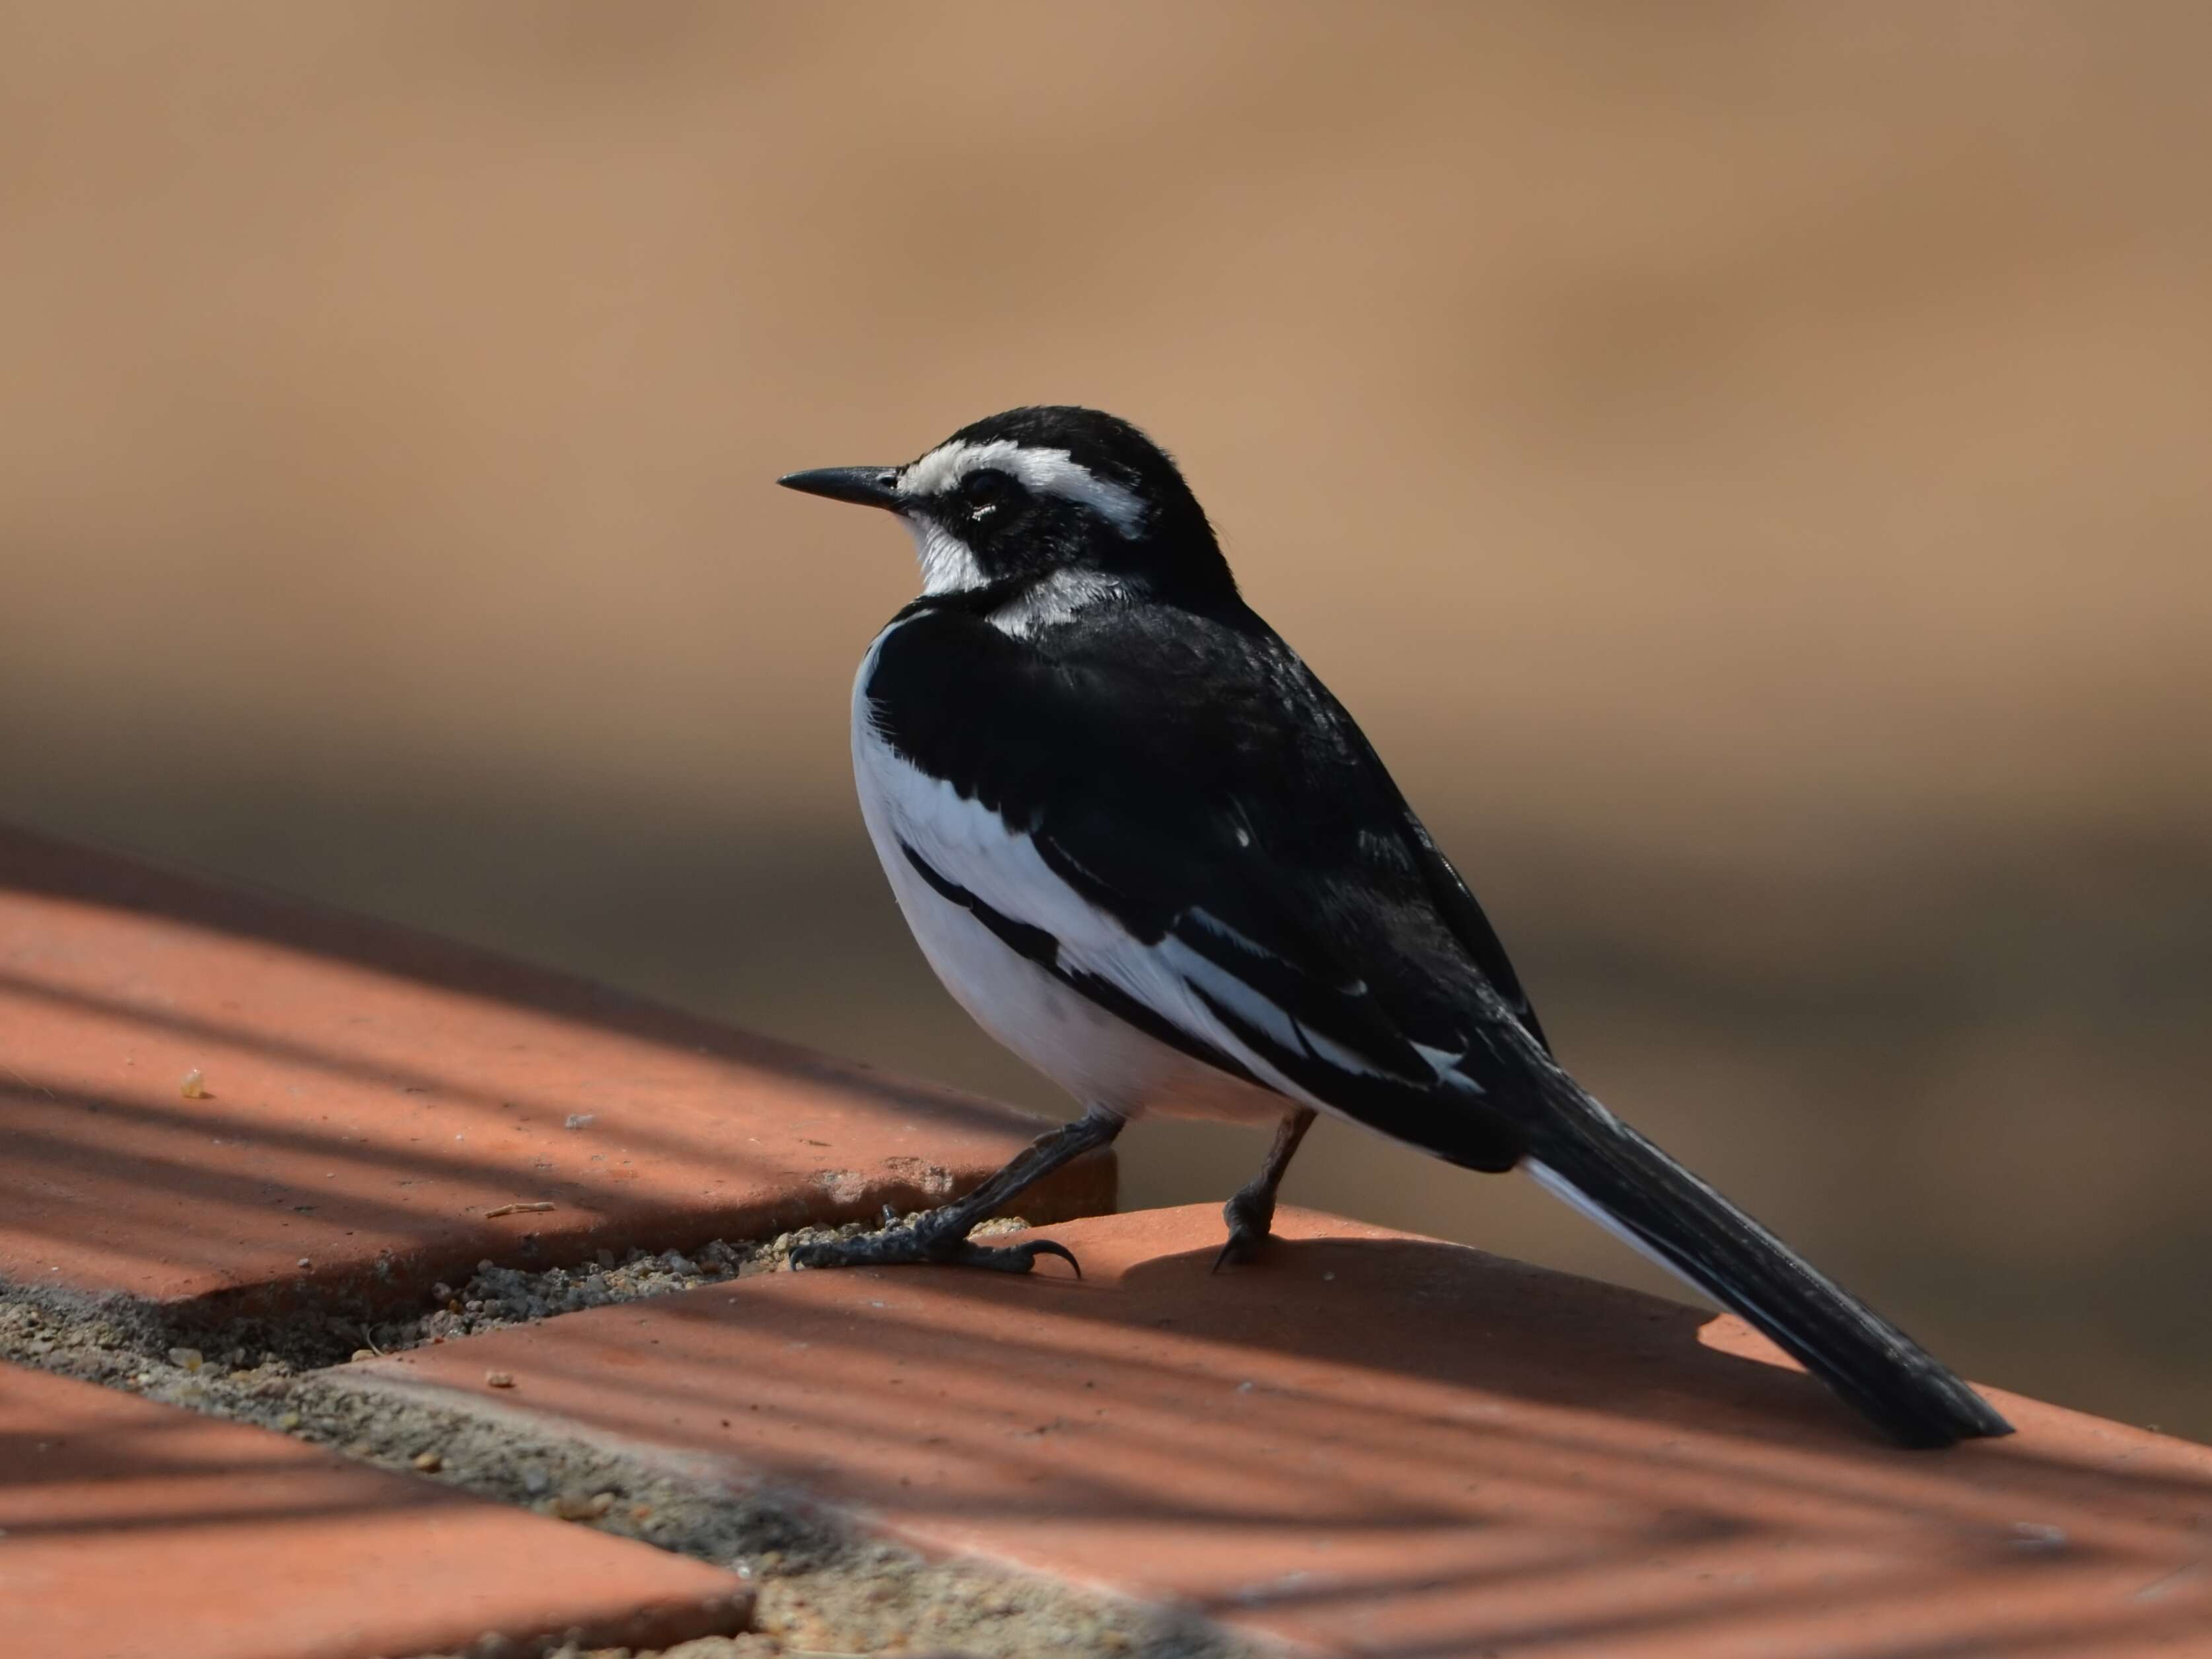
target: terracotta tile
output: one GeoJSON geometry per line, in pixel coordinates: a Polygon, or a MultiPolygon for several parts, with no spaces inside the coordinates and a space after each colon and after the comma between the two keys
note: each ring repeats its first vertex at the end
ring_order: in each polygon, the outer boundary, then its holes
{"type": "MultiPolygon", "coordinates": [[[[927,1204],[994,1169],[1044,1125],[1010,1108],[881,1075],[433,939],[0,829],[0,1103],[8,1129],[0,1168],[0,1276],[171,1300],[303,1283],[370,1290],[458,1274],[481,1259],[573,1260],[603,1245],[675,1247],[927,1204]],[[503,1205],[550,1203],[552,1209],[494,1215],[503,1205]]],[[[1111,1208],[1112,1160],[1095,1157],[1025,1200],[1027,1215],[1045,1220],[1111,1208]]]]}
{"type": "Polygon", "coordinates": [[[1300,1211],[1281,1218],[1291,1240],[1256,1266],[1209,1274],[1221,1223],[1209,1207],[1082,1221],[1048,1229],[1082,1255],[1086,1278],[903,1269],[771,1276],[504,1332],[354,1369],[383,1386],[478,1394],[487,1366],[514,1374],[503,1401],[581,1428],[720,1459],[728,1478],[785,1480],[928,1546],[1006,1558],[1071,1578],[1193,1603],[1224,1619],[1338,1654],[1572,1656],[2039,1655],[2212,1651],[2212,1450],[2000,1394],[2019,1435],[1936,1455],[1891,1450],[1801,1373],[1750,1357],[1759,1345],[1695,1309],[1452,1247],[1300,1211]]]}
{"type": "Polygon", "coordinates": [[[686,1558],[356,1464],[271,1432],[222,1422],[72,1381],[0,1366],[0,1597],[9,1653],[76,1659],[357,1659],[462,1647],[490,1631],[520,1640],[579,1627],[605,1642],[665,1643],[744,1630],[750,1594],[736,1577],[686,1558]]]}

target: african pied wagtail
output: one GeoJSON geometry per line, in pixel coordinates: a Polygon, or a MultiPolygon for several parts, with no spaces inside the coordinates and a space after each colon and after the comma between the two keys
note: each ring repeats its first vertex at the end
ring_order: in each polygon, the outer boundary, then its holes
{"type": "Polygon", "coordinates": [[[802,1267],[934,1260],[1025,1272],[1040,1253],[1075,1259],[1048,1240],[993,1248],[967,1234],[1034,1180],[1152,1111],[1273,1126],[1266,1165],[1228,1204],[1224,1260],[1248,1258],[1267,1240],[1281,1174],[1318,1109],[1483,1172],[1522,1168],[1547,1189],[1752,1322],[1900,1442],[1922,1447],[2008,1432],[2008,1424],[1960,1380],[1598,1103],[1559,1066],[1497,935],[1346,711],[1240,596],[1202,509],[1170,458],[1127,422],[1082,407],[1030,407],[980,420],[908,465],[805,471],[780,480],[793,490],[890,509],[917,543],[923,591],[878,635],[858,671],[852,729],[864,820],[909,926],[944,985],[986,1030],[1085,1104],[1081,1119],[1045,1135],[974,1192],[908,1227],[796,1253],[802,1267]]]}

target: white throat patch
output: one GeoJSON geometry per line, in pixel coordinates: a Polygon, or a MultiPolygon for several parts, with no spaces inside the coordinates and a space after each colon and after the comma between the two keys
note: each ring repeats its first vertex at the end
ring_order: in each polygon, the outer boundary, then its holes
{"type": "Polygon", "coordinates": [[[984,585],[986,579],[970,548],[948,530],[929,518],[902,514],[898,516],[915,543],[924,595],[938,595],[969,590],[984,585]]]}
{"type": "Polygon", "coordinates": [[[1055,496],[1080,503],[1102,515],[1127,540],[1138,535],[1145,509],[1142,500],[1127,487],[1101,478],[1073,460],[1067,450],[1023,446],[1007,438],[981,444],[956,441],[942,445],[903,470],[896,489],[901,497],[927,498],[955,489],[968,474],[980,469],[996,469],[1014,477],[1034,494],[1055,496]]]}

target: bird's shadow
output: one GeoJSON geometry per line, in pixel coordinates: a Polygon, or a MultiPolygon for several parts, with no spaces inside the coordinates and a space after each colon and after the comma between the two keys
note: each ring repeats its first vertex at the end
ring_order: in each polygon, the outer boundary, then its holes
{"type": "Polygon", "coordinates": [[[1274,1237],[1255,1260],[1213,1270],[1214,1253],[1203,1249],[1157,1256],[1122,1271],[1118,1282],[1138,1306],[1185,1310],[1213,1338],[1319,1362],[1352,1360],[1370,1369],[1569,1408],[1588,1409],[1682,1429],[1707,1429],[1723,1418],[1747,1432],[1792,1442],[1879,1448],[1885,1444],[1801,1370],[1715,1348],[1700,1338],[1717,1315],[1642,1292],[1524,1264],[1462,1246],[1412,1238],[1274,1237]]]}

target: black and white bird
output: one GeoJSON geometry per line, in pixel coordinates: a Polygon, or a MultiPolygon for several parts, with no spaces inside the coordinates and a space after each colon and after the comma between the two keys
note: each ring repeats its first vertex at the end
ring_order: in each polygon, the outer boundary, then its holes
{"type": "Polygon", "coordinates": [[[1054,1241],[988,1247],[967,1235],[1030,1182],[1152,1113],[1217,1117],[1274,1130],[1264,1168],[1227,1203],[1224,1260],[1248,1258],[1267,1240],[1280,1177],[1316,1111],[1330,1113],[1449,1162],[1483,1171],[1525,1170],[1546,1188],[1759,1327],[1896,1440],[1917,1447],[2009,1432],[2008,1424],[1962,1381],[1600,1104],[1559,1066],[1496,933],[1349,715],[1287,644],[1243,601],[1205,514],[1170,457],[1127,422],[1080,406],[1017,408],[971,424],[909,464],[804,471],[779,480],[795,491],[889,509],[915,539],[923,589],[873,640],[857,674],[851,731],[864,820],[906,919],[935,973],[981,1026],[1084,1104],[1079,1120],[1045,1135],[975,1192],[907,1227],[799,1253],[802,1267],[934,1260],[1024,1272],[1054,1241]]]}

